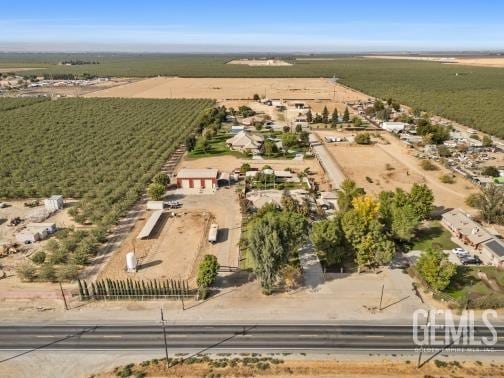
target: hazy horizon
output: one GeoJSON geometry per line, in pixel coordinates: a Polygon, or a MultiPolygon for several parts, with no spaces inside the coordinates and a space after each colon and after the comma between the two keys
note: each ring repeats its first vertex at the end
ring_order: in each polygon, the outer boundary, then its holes
{"type": "Polygon", "coordinates": [[[400,52],[422,52],[503,51],[504,25],[501,20],[504,9],[504,4],[487,1],[474,2],[449,0],[443,2],[427,0],[417,4],[393,0],[384,4],[363,0],[357,4],[320,0],[311,1],[309,5],[297,6],[291,2],[280,0],[274,3],[259,0],[250,5],[227,0],[217,2],[201,1],[173,4],[160,1],[146,0],[140,6],[116,1],[99,2],[95,0],[71,2],[53,1],[42,5],[32,0],[9,4],[9,11],[0,13],[0,49],[12,52],[113,52],[146,53],[323,53],[342,54],[400,52]]]}

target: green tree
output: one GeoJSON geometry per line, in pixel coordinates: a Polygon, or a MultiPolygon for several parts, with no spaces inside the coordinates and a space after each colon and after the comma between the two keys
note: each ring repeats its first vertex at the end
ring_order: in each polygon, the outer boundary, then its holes
{"type": "Polygon", "coordinates": [[[422,253],[415,266],[415,267],[418,272],[431,287],[436,290],[444,290],[450,283],[452,278],[456,273],[456,265],[450,262],[447,255],[440,250],[436,249],[428,249],[422,253]]]}
{"type": "Polygon", "coordinates": [[[365,194],[364,188],[357,187],[355,182],[349,179],[345,179],[341,184],[339,190],[337,191],[338,195],[338,200],[337,198],[338,206],[340,211],[345,212],[352,208],[352,202],[355,197],[361,196],[365,194]]]}
{"type": "Polygon", "coordinates": [[[494,177],[498,177],[500,174],[499,170],[494,166],[486,166],[482,171],[482,175],[494,177]]]}
{"type": "Polygon", "coordinates": [[[336,127],[339,121],[339,117],[338,112],[336,107],[335,107],[332,114],[331,119],[331,125],[334,129],[336,127]]]}
{"type": "Polygon", "coordinates": [[[341,216],[337,216],[329,220],[324,220],[313,223],[310,238],[316,250],[322,253],[329,265],[341,265],[346,252],[345,243],[345,237],[341,227],[341,216]]]}
{"type": "Polygon", "coordinates": [[[303,129],[302,130],[302,126],[301,124],[297,124],[295,128],[295,132],[297,133],[301,133],[303,129]]]}
{"type": "Polygon", "coordinates": [[[186,138],[185,143],[186,147],[189,152],[194,150],[196,143],[196,136],[192,134],[186,138]]]}
{"type": "Polygon", "coordinates": [[[349,112],[348,107],[346,107],[344,112],[342,120],[344,121],[342,122],[348,123],[350,120],[350,116],[349,112]]]}
{"type": "Polygon", "coordinates": [[[433,209],[434,196],[432,190],[425,184],[419,184],[415,183],[412,187],[409,195],[410,203],[415,210],[415,212],[419,220],[427,219],[433,209]]]}
{"type": "Polygon", "coordinates": [[[482,139],[482,143],[483,147],[489,147],[493,146],[493,142],[490,136],[486,135],[484,135],[482,139]]]}
{"type": "Polygon", "coordinates": [[[308,110],[306,114],[306,118],[308,123],[312,123],[313,121],[313,116],[311,110],[308,110]]]}
{"type": "Polygon", "coordinates": [[[202,260],[198,267],[197,282],[198,287],[205,289],[213,285],[218,273],[219,267],[220,267],[216,256],[212,255],[205,255],[202,260]]]}
{"type": "Polygon", "coordinates": [[[264,293],[270,294],[278,274],[286,262],[288,257],[288,253],[282,245],[277,223],[275,222],[271,213],[267,213],[265,216],[258,219],[252,223],[249,229],[248,244],[255,266],[254,270],[260,281],[264,293]]]}
{"type": "Polygon", "coordinates": [[[210,144],[206,136],[200,136],[197,140],[194,149],[201,152],[205,153],[209,150],[210,146],[210,144]]]}
{"type": "Polygon", "coordinates": [[[35,264],[40,265],[44,263],[46,259],[46,253],[43,251],[37,251],[31,258],[31,259],[35,264]]]}
{"type": "Polygon", "coordinates": [[[150,198],[157,201],[163,199],[166,191],[165,186],[161,184],[157,183],[151,183],[148,187],[147,191],[150,198]]]}
{"type": "Polygon", "coordinates": [[[260,96],[258,94],[254,94],[253,96],[253,100],[256,101],[260,101],[260,96]]]}
{"type": "Polygon", "coordinates": [[[324,106],[322,113],[322,121],[324,124],[328,124],[329,122],[329,114],[328,110],[326,106],[324,106]]]}
{"type": "Polygon", "coordinates": [[[160,184],[166,187],[170,182],[170,178],[169,177],[166,173],[160,172],[153,177],[152,182],[160,184]]]}
{"type": "Polygon", "coordinates": [[[416,228],[419,224],[419,220],[415,210],[409,203],[401,207],[396,205],[392,205],[391,213],[392,217],[391,226],[391,231],[393,236],[396,240],[403,241],[411,241],[414,237],[416,228]]]}
{"type": "Polygon", "coordinates": [[[243,163],[240,168],[240,173],[244,174],[250,170],[251,168],[251,167],[249,163],[243,163]]]}
{"type": "Polygon", "coordinates": [[[64,281],[71,281],[77,278],[78,272],[78,267],[74,264],[68,264],[62,266],[57,270],[56,275],[57,279],[61,282],[64,281]]]}
{"type": "Polygon", "coordinates": [[[274,142],[268,139],[266,139],[263,144],[263,151],[266,156],[270,156],[272,155],[274,151],[276,146],[274,142]]]}
{"type": "Polygon", "coordinates": [[[298,137],[297,135],[293,133],[287,132],[288,133],[283,133],[281,136],[283,146],[285,150],[287,150],[297,145],[298,143],[298,137]]]}
{"type": "Polygon", "coordinates": [[[369,133],[365,132],[364,133],[360,133],[356,135],[354,139],[355,143],[360,144],[368,145],[371,144],[371,136],[369,133]]]}
{"type": "Polygon", "coordinates": [[[281,208],[287,211],[298,212],[299,210],[299,204],[290,194],[288,190],[284,190],[281,199],[281,208]]]}

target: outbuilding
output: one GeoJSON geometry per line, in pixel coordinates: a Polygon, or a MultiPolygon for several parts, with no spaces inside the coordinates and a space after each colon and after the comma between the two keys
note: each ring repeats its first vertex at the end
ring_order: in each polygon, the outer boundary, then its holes
{"type": "Polygon", "coordinates": [[[37,241],[41,240],[41,236],[39,232],[36,232],[26,230],[17,234],[16,235],[16,240],[20,243],[25,244],[29,244],[34,243],[37,241]]]}
{"type": "Polygon", "coordinates": [[[400,122],[382,122],[380,126],[385,130],[390,131],[388,132],[398,133],[403,132],[406,127],[408,124],[400,122]]]}
{"type": "Polygon", "coordinates": [[[180,189],[190,190],[193,189],[198,191],[213,192],[217,189],[218,170],[210,168],[206,169],[193,169],[183,168],[178,172],[177,177],[177,187],[180,189]]]}
{"type": "Polygon", "coordinates": [[[53,212],[64,208],[64,203],[63,196],[59,195],[54,195],[49,198],[45,199],[44,202],[45,209],[51,212],[53,212]]]}

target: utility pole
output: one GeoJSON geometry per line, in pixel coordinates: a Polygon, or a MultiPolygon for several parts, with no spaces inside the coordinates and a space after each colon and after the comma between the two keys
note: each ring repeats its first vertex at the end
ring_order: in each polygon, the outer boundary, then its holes
{"type": "Polygon", "coordinates": [[[60,280],[59,284],[61,292],[62,298],[64,302],[65,310],[69,310],[65,295],[62,287],[61,281],[60,280]]]}
{"type": "Polygon", "coordinates": [[[161,316],[162,332],[163,330],[164,345],[165,351],[166,363],[167,367],[169,367],[168,362],[168,353],[167,340],[166,336],[165,323],[163,311],[163,309],[161,306],[160,310],[161,316]]]}
{"type": "MultiPolygon", "coordinates": [[[[422,342],[422,344],[420,347],[420,349],[417,364],[417,368],[420,368],[422,364],[421,365],[421,360],[423,352],[424,347],[422,342]]],[[[428,314],[426,322],[425,327],[430,327],[430,316],[431,312],[429,311],[428,310],[428,314]]]]}
{"type": "MultiPolygon", "coordinates": [[[[183,291],[180,296],[182,305],[182,310],[185,311],[184,296],[184,291],[183,291]]],[[[182,283],[181,277],[179,274],[179,282],[182,283]]]]}

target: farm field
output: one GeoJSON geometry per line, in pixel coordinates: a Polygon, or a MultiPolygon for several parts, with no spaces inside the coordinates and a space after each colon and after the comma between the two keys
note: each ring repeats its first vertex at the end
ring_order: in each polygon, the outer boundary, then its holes
{"type": "Polygon", "coordinates": [[[117,220],[120,215],[136,201],[153,175],[158,172],[176,146],[193,130],[202,111],[213,105],[213,101],[200,99],[186,100],[88,99],[78,98],[42,102],[1,112],[2,122],[0,138],[3,142],[0,152],[0,198],[16,198],[39,197],[61,194],[67,198],[80,198],[79,204],[72,213],[79,223],[88,222],[105,225],[109,225],[117,220]]]}
{"type": "Polygon", "coordinates": [[[167,76],[196,77],[275,78],[330,78],[334,76],[342,83],[370,95],[382,98],[391,97],[403,104],[425,110],[495,135],[504,138],[504,131],[500,126],[504,121],[504,110],[500,101],[504,96],[504,88],[501,84],[504,80],[504,70],[500,68],[469,66],[417,60],[370,59],[358,57],[337,57],[333,59],[302,60],[284,59],[292,66],[250,66],[242,64],[225,64],[238,57],[234,56],[162,55],[158,54],[141,55],[107,54],[98,56],[90,54],[0,54],[0,67],[23,67],[36,65],[44,70],[24,71],[24,74],[52,75],[57,74],[70,74],[81,75],[85,73],[102,76],[138,77],[167,76]],[[57,65],[58,60],[73,59],[99,60],[101,64],[89,65],[65,66],[57,65]]]}
{"type": "MultiPolygon", "coordinates": [[[[448,208],[462,208],[470,213],[475,211],[465,204],[466,197],[477,190],[475,186],[459,176],[454,184],[444,184],[439,181],[439,177],[442,173],[446,173],[442,167],[439,171],[424,171],[419,167],[420,160],[409,154],[408,150],[397,141],[385,134],[381,135],[391,144],[377,143],[369,146],[350,144],[326,144],[326,146],[347,177],[353,180],[367,192],[377,195],[382,191],[394,190],[398,188],[409,190],[414,183],[426,183],[433,191],[436,205],[448,208]]],[[[339,134],[333,131],[317,131],[320,137],[339,134]]],[[[351,135],[345,135],[348,139],[351,135]]]]}

